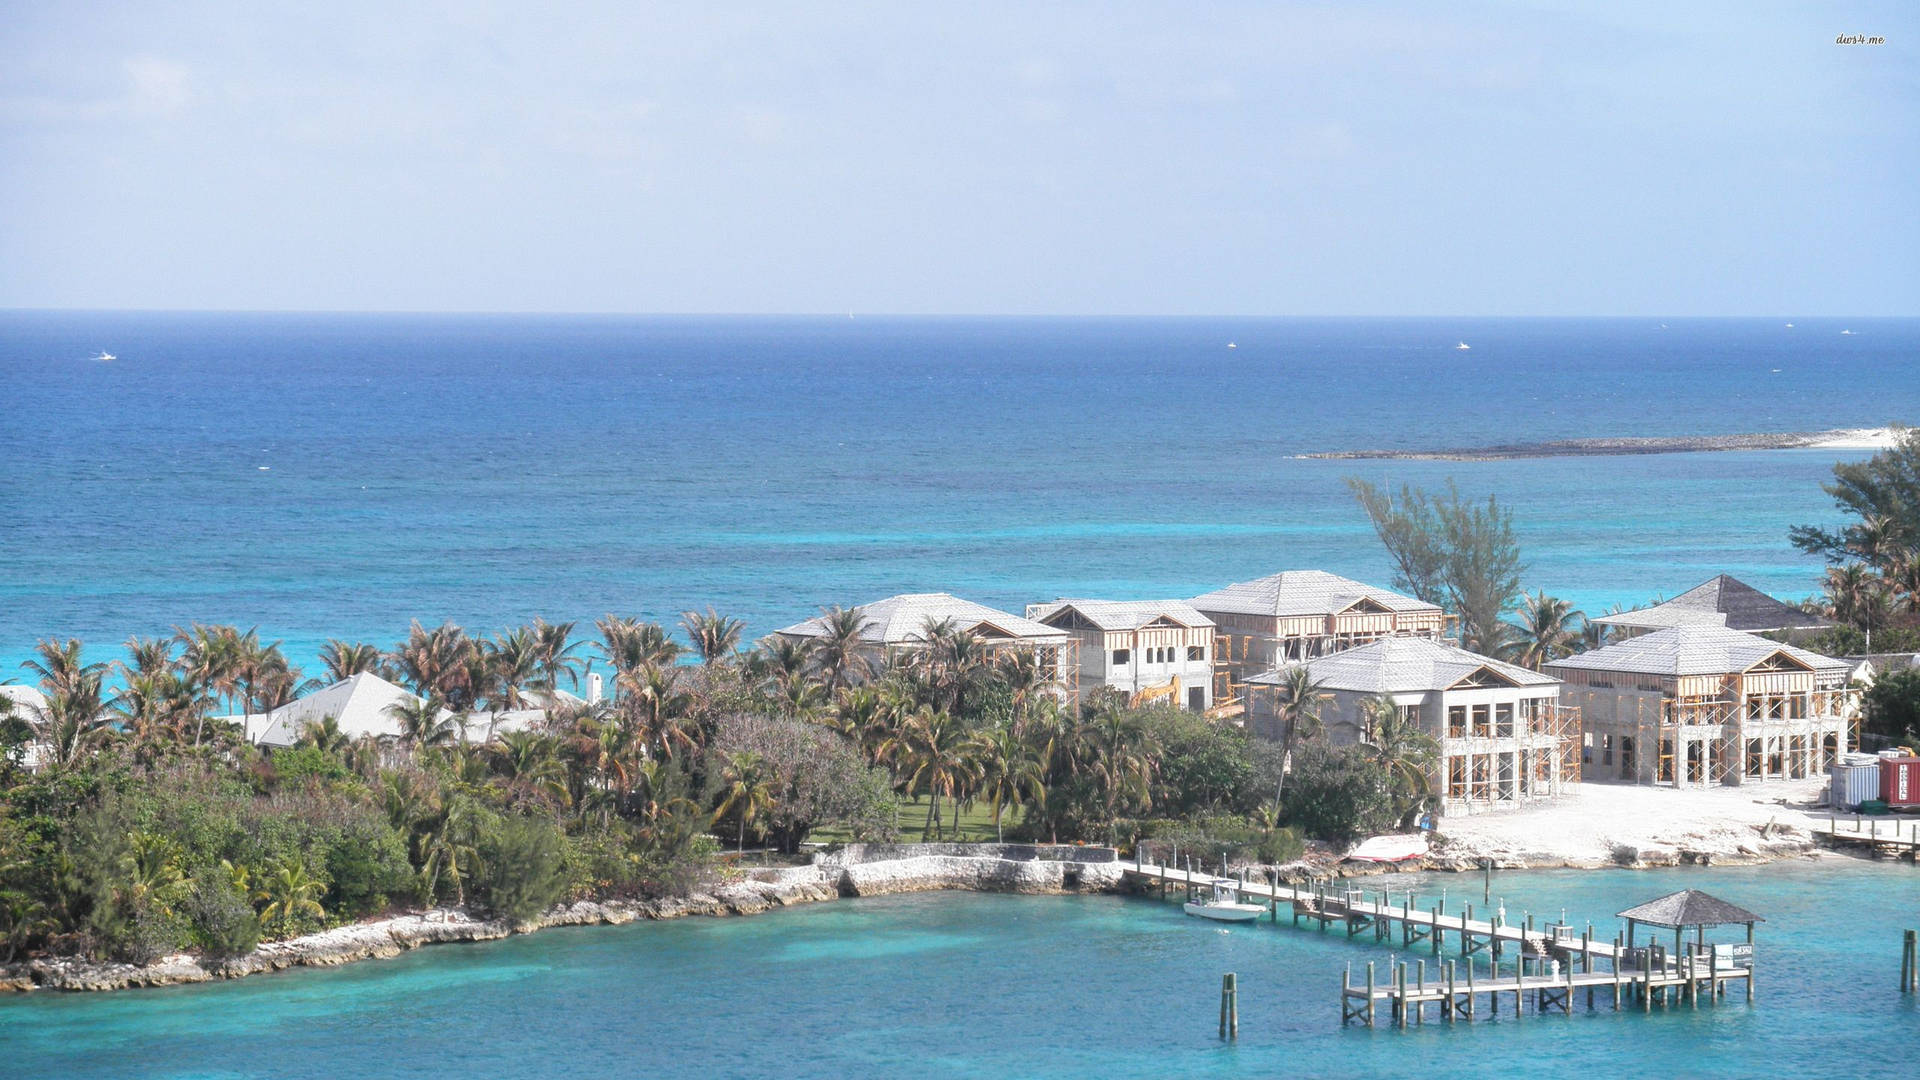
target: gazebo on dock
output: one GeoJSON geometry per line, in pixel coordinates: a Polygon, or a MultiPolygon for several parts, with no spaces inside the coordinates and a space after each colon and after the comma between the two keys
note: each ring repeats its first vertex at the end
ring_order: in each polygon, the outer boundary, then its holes
{"type": "Polygon", "coordinates": [[[1683,935],[1687,928],[1695,929],[1695,951],[1705,951],[1705,928],[1712,926],[1744,924],[1746,931],[1745,943],[1750,951],[1754,936],[1754,924],[1765,920],[1761,916],[1699,890],[1686,889],[1650,901],[1618,913],[1618,917],[1627,919],[1627,946],[1633,948],[1636,926],[1643,925],[1674,929],[1674,958],[1678,958],[1683,952],[1683,935]]]}

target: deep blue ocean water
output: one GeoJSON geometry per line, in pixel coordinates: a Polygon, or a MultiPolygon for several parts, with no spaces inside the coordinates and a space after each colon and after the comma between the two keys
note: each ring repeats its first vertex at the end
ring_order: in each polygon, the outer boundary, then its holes
{"type": "Polygon", "coordinates": [[[1821,568],[1786,544],[1787,526],[1833,516],[1819,484],[1846,451],[1784,451],[1465,463],[1299,460],[1298,453],[1368,447],[1427,448],[1572,437],[1810,430],[1920,419],[1920,320],[1748,320],[680,318],[0,312],[0,671],[12,672],[40,636],[82,636],[104,660],[125,638],[196,620],[256,625],[304,663],[330,635],[391,644],[414,618],[489,632],[539,616],[587,621],[610,611],[664,619],[710,603],[762,634],[832,603],[855,604],[901,591],[948,590],[1006,608],[1063,595],[1182,596],[1284,568],[1319,567],[1386,585],[1388,563],[1341,481],[1348,475],[1497,494],[1513,506],[1536,586],[1595,609],[1672,594],[1724,570],[1788,598],[1814,592],[1821,568]]]}
{"type": "MultiPolygon", "coordinates": [[[[1603,994],[1593,1012],[1540,1016],[1446,1025],[1341,1029],[1337,994],[1343,968],[1397,955],[1365,938],[1264,924],[1225,931],[1152,900],[937,893],[812,905],[745,919],[704,919],[550,931],[500,942],[426,948],[396,959],[187,987],[97,995],[36,994],[0,1004],[0,1077],[493,1077],[871,1077],[1506,1076],[1912,1076],[1920,1006],[1895,992],[1900,928],[1920,923],[1914,867],[1841,861],[1706,870],[1495,873],[1492,888],[1513,918],[1592,920],[1611,936],[1617,911],[1675,889],[1700,886],[1766,917],[1757,934],[1757,1000],[1749,1006],[1736,988],[1719,1004],[1614,1013],[1603,994]],[[1220,974],[1238,974],[1242,1030],[1237,1044],[1221,1044],[1215,1031],[1220,974]]],[[[1369,880],[1367,886],[1417,889],[1419,904],[1482,902],[1477,875],[1369,880]]]]}

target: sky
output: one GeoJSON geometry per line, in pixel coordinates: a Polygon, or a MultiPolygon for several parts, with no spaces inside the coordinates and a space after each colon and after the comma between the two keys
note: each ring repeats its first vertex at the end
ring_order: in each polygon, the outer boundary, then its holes
{"type": "Polygon", "coordinates": [[[315,310],[1231,315],[1917,315],[1920,306],[1920,3],[1430,3],[600,4],[175,2],[138,4],[5,0],[0,16],[0,307],[315,310]],[[1882,45],[1836,45],[1852,33],[1885,37],[1882,45]]]}

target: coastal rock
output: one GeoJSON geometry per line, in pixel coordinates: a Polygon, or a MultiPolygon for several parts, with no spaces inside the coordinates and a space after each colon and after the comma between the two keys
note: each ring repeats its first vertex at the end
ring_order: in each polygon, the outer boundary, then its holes
{"type": "Polygon", "coordinates": [[[114,962],[95,962],[81,958],[44,958],[33,961],[30,966],[33,983],[44,987],[70,991],[93,991],[175,985],[208,981],[212,976],[188,955],[168,956],[145,966],[114,962]]]}
{"type": "Polygon", "coordinates": [[[928,856],[846,866],[841,870],[841,892],[854,896],[873,896],[904,892],[951,889],[1034,894],[1058,893],[1068,891],[1108,891],[1119,888],[1125,870],[1119,862],[1077,863],[1049,860],[1017,860],[944,855],[928,856]]]}
{"type": "Polygon", "coordinates": [[[31,965],[26,963],[0,965],[0,993],[9,992],[24,992],[33,990],[35,986],[32,976],[31,965]]]}

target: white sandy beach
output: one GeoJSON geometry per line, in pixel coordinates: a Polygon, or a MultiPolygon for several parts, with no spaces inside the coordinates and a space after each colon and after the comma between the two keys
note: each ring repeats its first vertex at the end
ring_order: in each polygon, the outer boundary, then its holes
{"type": "Polygon", "coordinates": [[[1884,449],[1893,445],[1895,434],[1891,427],[1846,429],[1831,432],[1817,441],[1807,444],[1812,448],[1835,449],[1884,449]]]}
{"type": "Polygon", "coordinates": [[[1683,853],[1703,853],[1717,860],[1736,861],[1767,857],[1766,846],[1786,841],[1804,845],[1809,839],[1808,828],[1826,814],[1813,808],[1826,786],[1824,778],[1736,787],[1678,790],[1670,788],[1593,783],[1578,784],[1572,793],[1552,803],[1511,811],[1447,818],[1439,828],[1449,841],[1446,855],[1524,861],[1532,865],[1613,863],[1618,847],[1634,848],[1645,862],[1666,861],[1683,853]]]}

